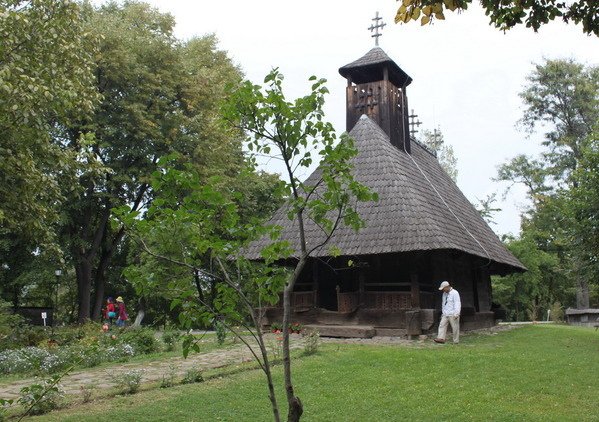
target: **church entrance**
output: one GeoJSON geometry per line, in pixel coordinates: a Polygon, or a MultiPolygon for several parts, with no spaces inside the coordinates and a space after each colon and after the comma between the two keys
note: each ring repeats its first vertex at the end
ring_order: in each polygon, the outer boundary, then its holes
{"type": "Polygon", "coordinates": [[[319,306],[324,309],[331,311],[338,311],[337,287],[340,280],[338,274],[332,269],[326,266],[319,266],[319,284],[318,288],[319,298],[319,306]]]}

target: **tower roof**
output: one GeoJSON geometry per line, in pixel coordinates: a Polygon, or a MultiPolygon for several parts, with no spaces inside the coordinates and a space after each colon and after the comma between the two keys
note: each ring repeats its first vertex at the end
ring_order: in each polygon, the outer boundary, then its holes
{"type": "Polygon", "coordinates": [[[346,78],[350,78],[354,83],[358,84],[382,80],[384,76],[383,70],[385,66],[388,68],[389,76],[389,80],[397,87],[407,86],[412,82],[412,78],[408,75],[385,53],[383,49],[377,46],[372,49],[359,59],[344,66],[339,69],[339,73],[346,78]]]}
{"type": "MultiPolygon", "coordinates": [[[[414,141],[411,154],[407,154],[392,145],[388,136],[374,121],[363,115],[349,134],[355,141],[358,154],[353,160],[355,178],[379,194],[379,202],[358,202],[357,211],[364,221],[366,226],[358,232],[341,224],[327,245],[316,250],[313,255],[322,257],[329,256],[330,247],[337,247],[344,256],[368,255],[415,251],[444,250],[457,250],[489,260],[491,273],[504,274],[525,269],[521,263],[509,252],[429,151],[414,141]]],[[[295,251],[299,251],[297,221],[287,219],[288,208],[284,205],[275,214],[269,223],[282,227],[281,239],[287,240],[295,251]]],[[[305,224],[308,247],[314,247],[323,241],[325,235],[317,225],[307,218],[305,224]]],[[[249,244],[244,254],[248,259],[261,259],[260,252],[271,240],[265,237],[249,244]]],[[[305,182],[308,186],[317,184],[322,174],[318,167],[305,182]]]]}

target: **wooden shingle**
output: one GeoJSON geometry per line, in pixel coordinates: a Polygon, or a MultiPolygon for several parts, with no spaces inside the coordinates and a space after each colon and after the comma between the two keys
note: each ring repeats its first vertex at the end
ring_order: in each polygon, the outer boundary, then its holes
{"type": "MultiPolygon", "coordinates": [[[[337,247],[344,256],[371,255],[413,251],[456,250],[486,259],[498,264],[508,272],[525,270],[524,266],[510,253],[472,205],[442,168],[435,157],[421,145],[412,140],[411,155],[392,145],[387,135],[368,117],[362,116],[349,134],[354,139],[358,154],[353,160],[353,172],[356,179],[379,194],[378,202],[358,203],[357,210],[366,225],[358,232],[341,224],[326,247],[315,250],[313,256],[328,257],[331,245],[337,247]]],[[[286,207],[282,206],[274,215],[269,223],[283,227],[281,239],[288,240],[298,252],[298,238],[297,221],[287,219],[286,207]]],[[[312,221],[306,220],[306,236],[309,248],[322,242],[324,234],[312,221]]],[[[271,240],[266,237],[249,244],[243,253],[248,259],[260,259],[260,252],[271,240]]],[[[316,183],[320,176],[320,169],[316,169],[306,181],[307,185],[316,183]]]]}

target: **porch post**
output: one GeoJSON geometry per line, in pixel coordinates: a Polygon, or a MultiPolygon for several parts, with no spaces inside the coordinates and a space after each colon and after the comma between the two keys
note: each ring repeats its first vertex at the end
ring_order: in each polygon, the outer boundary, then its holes
{"type": "Polygon", "coordinates": [[[365,303],[365,287],[366,277],[365,270],[366,269],[362,268],[359,271],[359,307],[364,307],[365,303]]]}
{"type": "Polygon", "coordinates": [[[411,292],[411,308],[413,309],[417,308],[418,310],[421,306],[420,301],[420,290],[419,286],[418,275],[416,272],[412,272],[411,274],[410,272],[411,292]]]}
{"type": "Polygon", "coordinates": [[[315,308],[318,308],[320,304],[319,305],[318,294],[319,280],[318,261],[315,259],[312,264],[312,281],[313,299],[313,303],[315,308]]]}

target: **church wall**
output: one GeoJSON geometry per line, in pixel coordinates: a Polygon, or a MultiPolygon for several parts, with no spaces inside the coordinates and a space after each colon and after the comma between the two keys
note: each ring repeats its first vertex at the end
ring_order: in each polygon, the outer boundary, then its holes
{"type": "Polygon", "coordinates": [[[441,281],[448,280],[460,293],[464,315],[479,312],[489,311],[491,306],[491,290],[489,273],[479,259],[463,253],[454,251],[433,251],[397,254],[391,254],[363,257],[341,257],[324,262],[315,259],[312,264],[307,266],[298,283],[296,292],[312,292],[313,296],[312,306],[318,307],[331,311],[350,312],[355,308],[404,309],[418,308],[441,310],[441,295],[437,288],[441,281]]]}
{"type": "MultiPolygon", "coordinates": [[[[292,297],[293,311],[292,320],[303,324],[372,326],[384,331],[402,330],[411,335],[435,332],[440,316],[442,293],[437,289],[440,282],[447,279],[459,292],[462,302],[462,329],[467,330],[488,327],[494,325],[494,314],[490,311],[491,297],[491,288],[489,272],[483,260],[463,253],[452,251],[431,251],[423,252],[351,258],[351,266],[347,257],[332,258],[325,263],[314,259],[301,276],[297,288],[292,297]]],[[[263,325],[282,321],[282,309],[280,304],[266,310],[263,325]]]]}

